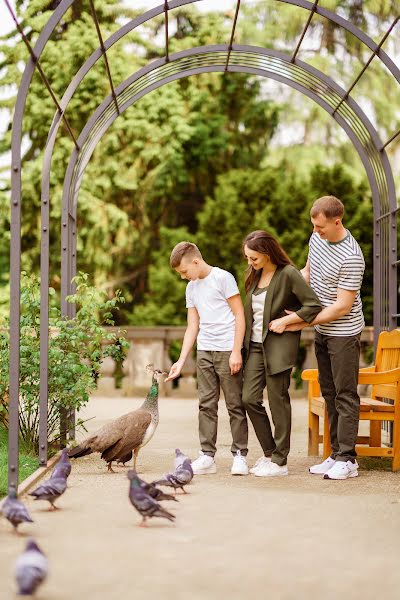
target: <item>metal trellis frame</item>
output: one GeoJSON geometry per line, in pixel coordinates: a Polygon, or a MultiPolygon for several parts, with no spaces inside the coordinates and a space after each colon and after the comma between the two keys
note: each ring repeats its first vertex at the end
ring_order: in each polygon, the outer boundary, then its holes
{"type": "MultiPolygon", "coordinates": [[[[49,248],[50,174],[52,157],[60,124],[64,123],[74,144],[64,181],[61,224],[61,305],[63,316],[73,317],[75,307],[66,301],[66,296],[73,292],[72,277],[76,274],[77,254],[77,209],[80,186],[89,160],[99,141],[116,118],[146,94],[170,82],[204,72],[246,73],[275,80],[289,86],[303,94],[327,111],[347,135],[360,157],[370,184],[374,209],[374,322],[376,337],[380,330],[395,328],[397,320],[397,230],[396,216],[398,210],[392,171],[385,149],[400,133],[400,129],[383,144],[374,127],[350,94],[374,58],[388,69],[395,81],[400,86],[400,70],[381,48],[399,20],[398,16],[378,44],[346,19],[318,5],[318,0],[275,0],[281,3],[302,8],[309,12],[303,31],[292,55],[269,49],[233,43],[241,0],[237,1],[229,43],[188,49],[171,55],[169,49],[168,18],[169,11],[200,0],[167,0],[127,23],[107,39],[103,40],[93,0],[89,0],[90,10],[100,44],[74,76],[60,101],[56,97],[40,64],[40,57],[51,35],[74,0],[61,0],[32,48],[8,1],[4,0],[30,53],[17,95],[12,129],[10,295],[10,393],[9,416],[9,495],[16,495],[18,479],[19,344],[20,340],[21,192],[21,153],[22,123],[26,100],[33,74],[36,67],[57,108],[44,151],[41,198],[41,236],[40,423],[39,458],[41,466],[47,463],[48,321],[49,248]],[[347,92],[331,78],[296,57],[312,19],[315,14],[339,26],[356,38],[373,53],[347,92]],[[115,88],[106,52],[117,42],[140,25],[161,14],[165,14],[165,56],[144,66],[115,88]],[[102,56],[104,60],[111,91],[91,116],[76,140],[65,114],[72,96],[86,75],[102,56]]],[[[73,436],[73,421],[66,424],[73,436]]]]}

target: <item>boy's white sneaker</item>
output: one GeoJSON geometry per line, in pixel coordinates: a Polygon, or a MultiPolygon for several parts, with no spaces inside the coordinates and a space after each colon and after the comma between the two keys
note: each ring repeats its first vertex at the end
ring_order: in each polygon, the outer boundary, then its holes
{"type": "Polygon", "coordinates": [[[330,456],[321,463],[314,465],[309,468],[309,472],[312,474],[318,474],[323,475],[329,471],[332,468],[336,461],[331,457],[330,456]]]}
{"type": "Polygon", "coordinates": [[[324,479],[337,480],[341,480],[358,476],[358,464],[356,460],[353,464],[351,461],[336,461],[334,465],[324,475],[324,479]]]}
{"type": "Polygon", "coordinates": [[[234,475],[248,475],[249,471],[246,459],[246,457],[242,455],[241,454],[239,449],[233,459],[233,462],[231,470],[231,474],[234,475]]]}
{"type": "Polygon", "coordinates": [[[201,450],[199,453],[199,457],[191,463],[192,468],[194,475],[211,474],[215,474],[217,471],[216,464],[214,458],[205,454],[201,450]]]}
{"type": "Polygon", "coordinates": [[[280,466],[272,461],[264,464],[258,468],[254,475],[258,477],[265,477],[284,476],[288,476],[288,469],[287,465],[280,466]]]}
{"type": "Polygon", "coordinates": [[[250,470],[250,473],[255,474],[258,469],[259,468],[263,465],[271,462],[271,457],[270,457],[263,456],[259,458],[254,465],[250,470]]]}

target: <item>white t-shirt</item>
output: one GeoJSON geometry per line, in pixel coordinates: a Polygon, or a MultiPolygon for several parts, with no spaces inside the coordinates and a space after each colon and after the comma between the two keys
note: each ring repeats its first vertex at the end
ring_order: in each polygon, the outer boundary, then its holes
{"type": "Polygon", "coordinates": [[[197,349],[208,351],[232,351],[234,342],[235,324],[235,318],[228,303],[227,299],[240,293],[235,279],[231,273],[217,267],[213,267],[207,277],[189,282],[186,289],[186,308],[196,308],[199,315],[199,333],[197,339],[197,349]]]}
{"type": "Polygon", "coordinates": [[[252,328],[251,341],[259,343],[262,343],[263,339],[263,323],[265,302],[267,293],[267,289],[265,289],[257,294],[252,293],[252,303],[253,321],[252,328]]]}

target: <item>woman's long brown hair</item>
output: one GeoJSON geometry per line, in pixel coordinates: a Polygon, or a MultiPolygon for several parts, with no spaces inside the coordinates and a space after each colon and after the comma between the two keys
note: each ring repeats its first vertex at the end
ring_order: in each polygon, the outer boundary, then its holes
{"type": "MultiPolygon", "coordinates": [[[[247,235],[243,243],[243,250],[245,245],[246,246],[253,251],[264,254],[269,256],[271,262],[279,268],[293,263],[277,240],[269,233],[263,230],[257,230],[247,235]]],[[[246,294],[261,276],[261,270],[257,271],[249,264],[246,274],[245,286],[246,294]]]]}

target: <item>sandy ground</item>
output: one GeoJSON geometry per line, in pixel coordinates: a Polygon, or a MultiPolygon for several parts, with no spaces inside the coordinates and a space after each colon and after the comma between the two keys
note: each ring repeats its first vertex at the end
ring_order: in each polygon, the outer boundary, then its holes
{"type": "MultiPolygon", "coordinates": [[[[21,526],[21,536],[14,535],[5,519],[0,520],[0,600],[14,598],[13,564],[31,534],[48,555],[51,574],[36,596],[43,600],[119,600],[123,599],[226,600],[250,600],[257,598],[280,600],[337,599],[355,600],[398,599],[400,587],[400,475],[381,471],[360,471],[360,477],[341,482],[332,482],[307,474],[307,469],[315,460],[306,456],[306,403],[302,400],[293,400],[294,424],[288,478],[232,477],[229,472],[231,464],[229,428],[225,406],[221,403],[216,475],[198,476],[178,504],[163,503],[176,514],[176,524],[154,518],[147,528],[138,527],[141,518],[128,501],[127,469],[119,468],[117,474],[109,474],[98,455],[86,457],[74,462],[68,490],[58,502],[60,511],[47,511],[47,503],[25,499],[35,523],[21,526]]],[[[194,458],[198,453],[196,401],[192,400],[160,399],[160,425],[149,445],[143,449],[139,458],[139,470],[144,478],[151,480],[172,468],[173,448],[180,447],[194,458]]],[[[92,431],[111,418],[137,407],[142,400],[124,398],[112,399],[94,398],[85,410],[84,417],[97,416],[87,424],[92,431]]],[[[261,455],[256,439],[251,432],[249,459],[251,464],[261,455]]]]}

